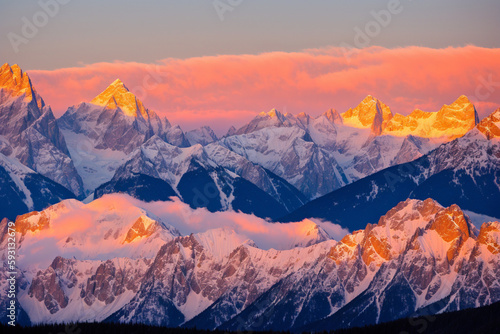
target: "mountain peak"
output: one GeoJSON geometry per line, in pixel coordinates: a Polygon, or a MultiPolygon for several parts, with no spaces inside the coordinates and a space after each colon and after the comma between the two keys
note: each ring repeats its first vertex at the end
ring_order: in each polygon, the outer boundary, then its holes
{"type": "Polygon", "coordinates": [[[275,108],[274,108],[267,112],[261,112],[259,115],[259,116],[269,118],[276,118],[280,120],[281,120],[285,117],[284,116],[280,111],[275,108]]]}
{"type": "Polygon", "coordinates": [[[141,114],[143,118],[148,119],[148,113],[142,102],[133,94],[128,89],[120,79],[116,79],[101,93],[90,102],[93,104],[103,106],[109,109],[115,109],[119,108],[127,115],[133,117],[137,117],[141,114]]]}
{"type": "Polygon", "coordinates": [[[38,95],[36,91],[32,85],[31,81],[27,73],[23,72],[21,68],[16,64],[11,66],[6,62],[0,69],[0,89],[4,89],[10,92],[11,96],[20,96],[24,94],[27,101],[29,102],[35,99],[38,106],[41,109],[45,104],[42,98],[38,95]]]}
{"type": "Polygon", "coordinates": [[[339,112],[335,109],[332,108],[323,113],[323,117],[324,115],[331,123],[336,124],[341,124],[343,123],[342,118],[339,112]]]}
{"type": "Polygon", "coordinates": [[[466,95],[462,95],[456,100],[451,104],[466,103],[472,103],[466,95]]]}
{"type": "Polygon", "coordinates": [[[126,88],[128,92],[128,90],[124,85],[124,83],[120,80],[122,79],[117,78],[111,85],[112,86],[121,86],[125,87],[125,90],[126,88]]]}
{"type": "Polygon", "coordinates": [[[363,99],[358,106],[353,109],[350,109],[341,115],[344,124],[358,128],[370,128],[375,135],[381,134],[383,126],[393,117],[393,115],[389,107],[377,99],[370,95],[369,95],[363,99]]]}
{"type": "Polygon", "coordinates": [[[477,129],[487,137],[487,139],[500,138],[500,108],[499,108],[491,114],[485,118],[477,125],[477,129]]]}
{"type": "Polygon", "coordinates": [[[477,239],[478,244],[482,244],[493,254],[500,254],[500,222],[489,222],[485,223],[481,226],[480,232],[477,239]]]}
{"type": "Polygon", "coordinates": [[[223,137],[227,137],[231,136],[235,134],[237,130],[235,127],[236,126],[231,126],[228,130],[225,136],[223,137]]]}

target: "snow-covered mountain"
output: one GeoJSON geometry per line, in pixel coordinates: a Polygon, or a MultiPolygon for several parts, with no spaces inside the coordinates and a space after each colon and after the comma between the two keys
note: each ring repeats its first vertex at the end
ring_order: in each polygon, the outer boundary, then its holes
{"type": "Polygon", "coordinates": [[[428,154],[414,161],[385,169],[308,203],[284,219],[288,221],[297,221],[305,218],[316,217],[325,219],[353,229],[361,228],[367,223],[374,220],[400,201],[409,197],[423,199],[431,197],[444,205],[457,204],[466,210],[495,217],[500,216],[500,136],[500,110],[499,108],[464,136],[442,145],[428,154]]]}
{"type": "Polygon", "coordinates": [[[44,101],[34,88],[28,75],[20,69],[18,65],[9,66],[6,62],[0,69],[0,153],[8,157],[15,158],[26,166],[51,180],[60,184],[78,196],[83,195],[82,181],[72,161],[64,138],[58,126],[50,107],[45,105],[44,101]]]}
{"type": "Polygon", "coordinates": [[[310,199],[320,196],[391,166],[415,160],[440,145],[465,134],[477,124],[477,114],[473,105],[464,95],[450,105],[446,105],[437,112],[425,112],[417,110],[407,116],[394,115],[386,105],[372,96],[368,96],[356,107],[341,114],[332,109],[315,118],[303,113],[296,115],[284,114],[274,109],[267,113],[261,113],[250,122],[220,141],[220,143],[251,161],[262,166],[286,180],[304,193],[310,199]],[[314,152],[321,151],[321,157],[314,157],[314,152]],[[323,163],[329,166],[330,170],[323,169],[323,163]],[[327,173],[330,179],[324,179],[327,173]]]}
{"type": "MultiPolygon", "coordinates": [[[[182,148],[168,144],[159,137],[155,135],[129,155],[127,162],[118,169],[110,182],[104,184],[96,189],[94,198],[98,198],[106,193],[123,192],[143,200],[166,200],[171,196],[177,196],[194,208],[205,207],[210,211],[239,210],[246,213],[253,213],[258,216],[276,218],[288,212],[284,205],[260,188],[246,179],[214,162],[200,144],[186,148],[182,148]],[[158,180],[164,181],[162,186],[158,189],[158,180]],[[136,180],[140,176],[140,183],[136,180]]],[[[293,197],[288,202],[292,201],[299,196],[285,189],[283,193],[293,197]]]]}
{"type": "Polygon", "coordinates": [[[189,143],[179,126],[172,126],[165,117],[161,118],[153,111],[146,108],[141,101],[129,91],[122,81],[117,79],[100,94],[89,103],[83,102],[70,108],[58,119],[58,123],[68,143],[69,151],[76,162],[76,167],[83,179],[86,192],[91,192],[101,184],[110,180],[118,166],[125,162],[128,155],[155,134],[175,146],[188,147],[189,143]]]}
{"type": "MultiPolygon", "coordinates": [[[[375,223],[346,236],[339,242],[318,240],[288,250],[258,249],[254,242],[228,228],[220,228],[186,236],[175,236],[175,230],[126,201],[119,201],[116,195],[112,198],[103,198],[86,205],[74,200],[69,200],[43,211],[19,217],[16,224],[19,242],[19,265],[22,273],[18,295],[21,306],[33,323],[66,321],[103,320],[174,326],[244,330],[329,329],[355,325],[375,323],[421,313],[481,306],[500,300],[498,274],[500,270],[500,222],[484,223],[479,232],[458,206],[443,207],[432,200],[407,200],[394,207],[375,223]],[[79,217],[81,223],[67,226],[66,221],[79,217]],[[114,257],[117,252],[126,257],[114,257]]],[[[312,233],[304,230],[304,239],[312,233]]]]}
{"type": "Polygon", "coordinates": [[[193,130],[186,132],[186,137],[191,145],[200,144],[203,146],[216,141],[218,140],[218,138],[214,131],[208,126],[203,126],[203,127],[193,130]]]}

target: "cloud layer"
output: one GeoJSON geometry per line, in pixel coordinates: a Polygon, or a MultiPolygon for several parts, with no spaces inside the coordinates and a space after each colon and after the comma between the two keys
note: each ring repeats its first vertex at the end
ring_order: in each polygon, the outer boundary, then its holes
{"type": "Polygon", "coordinates": [[[155,215],[176,228],[183,236],[192,233],[198,233],[222,227],[232,229],[238,234],[243,235],[252,240],[261,248],[288,249],[299,243],[310,240],[310,233],[314,233],[315,226],[320,226],[334,239],[338,241],[350,232],[339,225],[324,221],[306,219],[300,222],[288,223],[272,223],[255,216],[234,211],[210,212],[204,208],[199,208],[194,210],[177,198],[172,198],[172,202],[154,202],[146,203],[128,196],[119,194],[103,196],[99,201],[128,201],[134,206],[142,208],[155,215]]]}
{"type": "Polygon", "coordinates": [[[452,103],[459,95],[466,94],[476,105],[482,118],[500,106],[500,50],[467,46],[458,48],[435,49],[420,47],[409,47],[393,49],[374,47],[353,51],[335,47],[322,49],[314,49],[291,53],[275,52],[253,55],[225,55],[184,59],[163,59],[154,64],[127,62],[98,63],[75,68],[66,68],[50,71],[29,71],[34,85],[57,115],[61,115],[68,106],[92,99],[117,78],[121,79],[132,92],[142,99],[146,106],[169,118],[172,123],[179,124],[186,130],[207,124],[222,132],[232,125],[241,125],[259,112],[274,108],[293,113],[306,112],[316,116],[330,108],[335,108],[342,112],[354,106],[368,94],[374,95],[389,105],[394,112],[407,114],[417,107],[426,111],[437,111],[442,105],[452,103]]]}

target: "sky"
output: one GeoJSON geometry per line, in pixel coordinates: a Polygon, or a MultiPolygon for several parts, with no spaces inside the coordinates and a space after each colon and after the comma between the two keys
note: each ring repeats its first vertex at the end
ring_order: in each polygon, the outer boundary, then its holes
{"type": "Polygon", "coordinates": [[[59,117],[70,105],[90,100],[116,78],[122,79],[129,89],[143,99],[144,104],[188,130],[207,123],[221,133],[231,125],[241,125],[259,112],[274,108],[294,113],[305,111],[315,116],[333,107],[342,112],[354,106],[368,94],[378,97],[396,112],[407,114],[417,107],[433,112],[465,93],[477,104],[480,115],[484,117],[500,104],[499,38],[500,24],[500,2],[493,0],[468,1],[460,0],[399,0],[319,1],[277,0],[137,1],[58,0],[16,1],[0,0],[0,62],[16,63],[29,73],[37,90],[59,117]]]}

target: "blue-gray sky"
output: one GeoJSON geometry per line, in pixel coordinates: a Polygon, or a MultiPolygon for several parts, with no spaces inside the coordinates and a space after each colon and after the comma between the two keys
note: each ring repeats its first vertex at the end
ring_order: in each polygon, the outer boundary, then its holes
{"type": "MultiPolygon", "coordinates": [[[[33,24],[36,15],[43,11],[40,2],[49,3],[57,0],[24,1],[0,0],[0,62],[18,63],[26,70],[70,67],[99,62],[109,62],[117,60],[143,62],[149,63],[169,57],[180,58],[224,54],[256,54],[268,51],[297,51],[305,49],[339,45],[343,42],[352,45],[355,37],[354,27],[364,28],[367,23],[374,20],[370,12],[386,9],[390,0],[329,1],[269,0],[222,0],[218,3],[236,3],[232,9],[223,13],[223,21],[219,16],[212,0],[199,1],[189,0],[176,1],[156,0],[143,1],[133,0],[108,1],[88,0],[72,0],[61,6],[45,25],[42,14],[37,17],[41,26],[35,34],[26,38],[23,34],[23,17],[33,24]],[[9,39],[9,33],[25,38],[16,51],[9,39]]],[[[467,1],[463,0],[401,0],[402,13],[392,15],[390,24],[369,40],[370,46],[377,45],[391,48],[411,45],[439,48],[472,44],[489,48],[500,47],[500,19],[500,0],[467,1]]]]}

